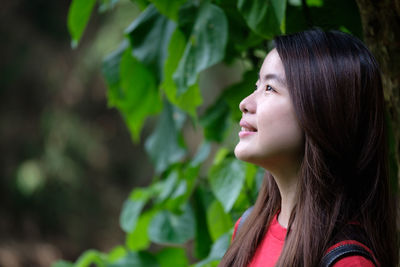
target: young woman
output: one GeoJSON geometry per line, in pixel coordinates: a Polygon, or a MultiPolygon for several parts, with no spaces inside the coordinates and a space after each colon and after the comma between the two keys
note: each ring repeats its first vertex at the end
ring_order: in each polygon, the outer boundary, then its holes
{"type": "Polygon", "coordinates": [[[240,140],[235,149],[235,154],[238,159],[256,164],[267,170],[254,208],[238,230],[240,218],[236,224],[231,245],[218,266],[249,266],[312,267],[321,265],[321,259],[330,251],[345,244],[355,244],[364,248],[371,257],[356,255],[346,256],[335,262],[333,266],[377,266],[388,267],[397,265],[397,236],[394,205],[388,183],[388,149],[383,90],[378,66],[374,58],[362,42],[348,34],[336,31],[325,32],[316,29],[275,38],[275,47],[266,57],[260,70],[255,91],[240,103],[242,114],[240,140]]]}

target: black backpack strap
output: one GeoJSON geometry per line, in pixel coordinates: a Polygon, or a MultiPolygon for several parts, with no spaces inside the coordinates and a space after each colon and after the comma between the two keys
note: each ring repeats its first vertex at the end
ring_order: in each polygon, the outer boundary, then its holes
{"type": "Polygon", "coordinates": [[[369,260],[376,266],[378,266],[377,265],[372,255],[366,249],[359,245],[355,244],[345,244],[337,247],[333,249],[326,254],[324,256],[321,261],[321,263],[320,267],[330,267],[339,260],[345,257],[350,256],[355,256],[353,255],[361,256],[369,260]]]}
{"type": "Polygon", "coordinates": [[[250,214],[254,207],[255,206],[252,206],[248,208],[242,215],[240,219],[239,225],[238,226],[237,231],[238,233],[240,229],[247,218],[250,214]]]}

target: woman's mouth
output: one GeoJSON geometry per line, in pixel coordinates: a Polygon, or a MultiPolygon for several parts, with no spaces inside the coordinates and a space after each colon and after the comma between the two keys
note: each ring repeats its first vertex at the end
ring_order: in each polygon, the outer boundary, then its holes
{"type": "Polygon", "coordinates": [[[252,126],[248,123],[242,119],[240,122],[241,130],[239,133],[239,137],[241,138],[250,135],[255,134],[257,131],[257,129],[252,126]]]}

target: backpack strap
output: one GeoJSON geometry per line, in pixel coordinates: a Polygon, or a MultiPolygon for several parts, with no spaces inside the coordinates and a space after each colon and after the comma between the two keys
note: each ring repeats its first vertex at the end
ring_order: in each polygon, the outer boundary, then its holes
{"type": "Polygon", "coordinates": [[[247,218],[250,214],[254,207],[255,206],[252,206],[248,208],[242,215],[240,219],[239,225],[238,226],[237,231],[238,233],[240,229],[244,223],[247,218]]]}
{"type": "Polygon", "coordinates": [[[330,267],[339,260],[345,257],[350,256],[355,256],[353,255],[361,256],[369,260],[376,266],[378,266],[377,265],[372,255],[366,249],[359,245],[355,244],[343,244],[333,249],[324,255],[324,256],[321,261],[320,267],[330,267]]]}

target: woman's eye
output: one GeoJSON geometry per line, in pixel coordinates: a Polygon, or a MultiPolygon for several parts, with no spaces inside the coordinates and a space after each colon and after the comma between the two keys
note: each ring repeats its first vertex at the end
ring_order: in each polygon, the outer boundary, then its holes
{"type": "Polygon", "coordinates": [[[266,85],[266,86],[265,90],[268,91],[274,91],[274,90],[270,85],[266,85]]]}

